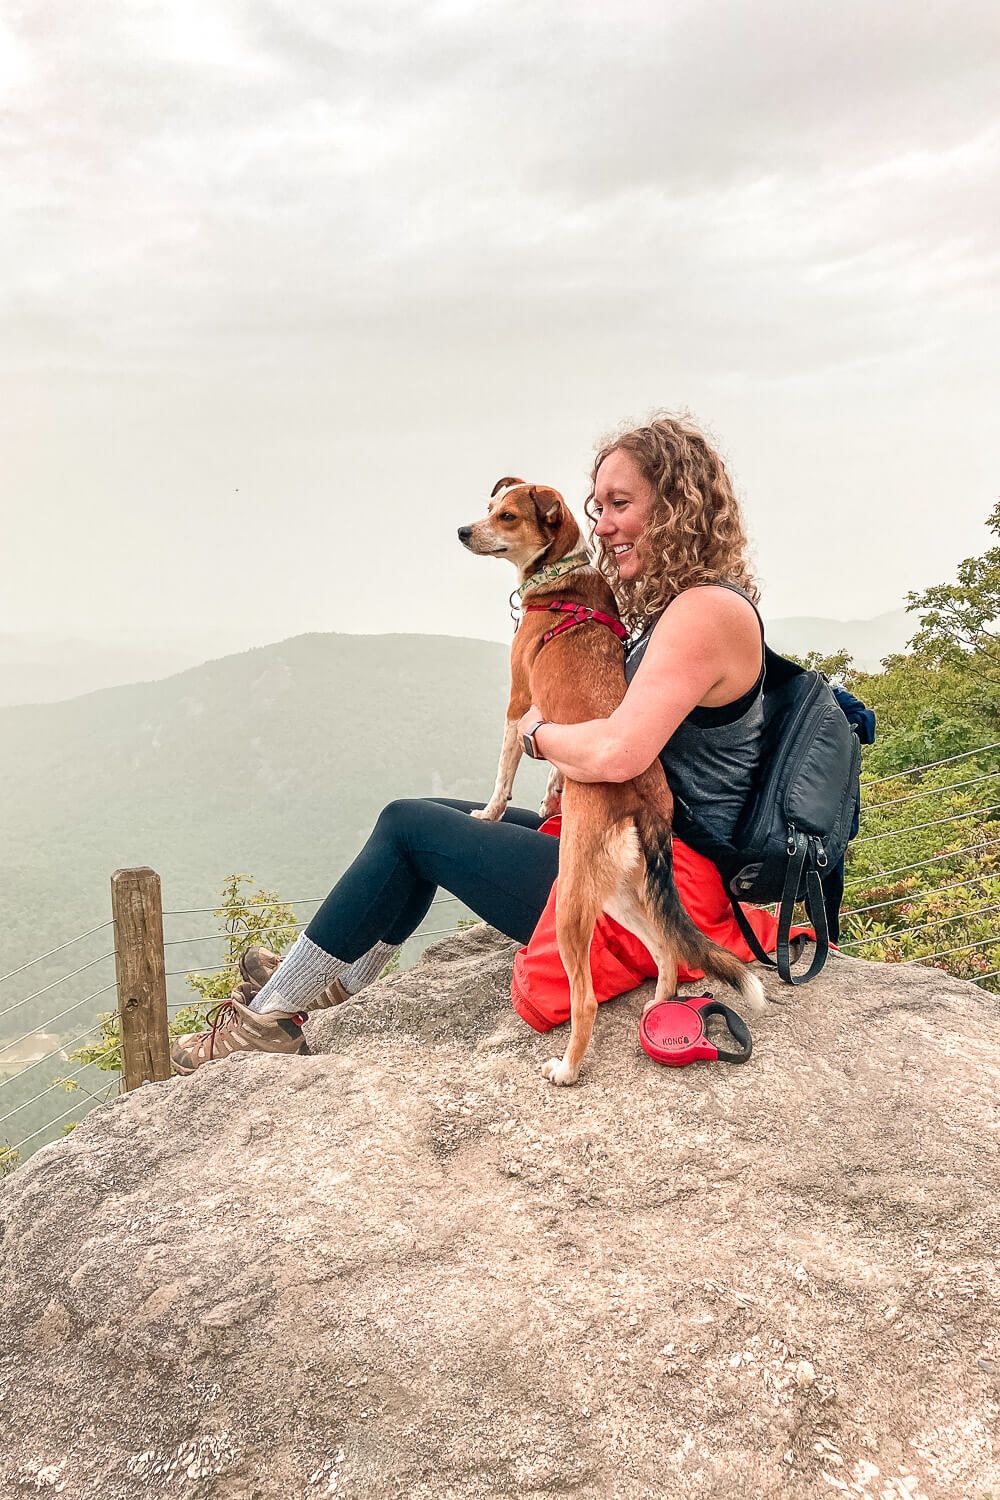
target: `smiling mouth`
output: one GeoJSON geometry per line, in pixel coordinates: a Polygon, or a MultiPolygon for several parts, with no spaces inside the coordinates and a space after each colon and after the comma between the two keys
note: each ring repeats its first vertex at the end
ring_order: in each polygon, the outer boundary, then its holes
{"type": "Polygon", "coordinates": [[[634,544],[621,544],[613,548],[613,553],[617,558],[634,550],[634,544]]]}

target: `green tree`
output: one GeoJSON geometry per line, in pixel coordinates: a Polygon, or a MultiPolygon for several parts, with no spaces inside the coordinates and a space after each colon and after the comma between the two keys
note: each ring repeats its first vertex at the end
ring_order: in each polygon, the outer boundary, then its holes
{"type": "MultiPolygon", "coordinates": [[[[1000,958],[1000,760],[995,746],[1000,739],[1000,546],[992,546],[983,556],[960,563],[957,581],[908,595],[909,608],[921,617],[909,651],[886,658],[883,673],[859,676],[851,686],[877,712],[879,741],[865,753],[861,836],[849,851],[845,913],[845,948],[859,956],[894,961],[926,960],[959,976],[995,984],[1000,958]]],[[[1000,504],[987,520],[991,532],[1000,539],[1000,504]]]]}
{"type": "MultiPolygon", "coordinates": [[[[910,644],[913,654],[925,662],[954,669],[982,683],[995,705],[1000,689],[1000,639],[997,628],[1000,617],[1000,545],[993,545],[982,556],[967,558],[959,565],[957,582],[936,585],[922,592],[908,593],[908,608],[920,614],[920,626],[910,644]]],[[[988,518],[987,527],[1000,541],[1000,505],[999,501],[988,518]]]]}
{"type": "Polygon", "coordinates": [[[852,657],[847,649],[843,648],[827,655],[819,651],[810,651],[801,656],[789,653],[789,659],[797,662],[809,669],[819,671],[832,682],[845,685],[855,676],[852,657]]]}

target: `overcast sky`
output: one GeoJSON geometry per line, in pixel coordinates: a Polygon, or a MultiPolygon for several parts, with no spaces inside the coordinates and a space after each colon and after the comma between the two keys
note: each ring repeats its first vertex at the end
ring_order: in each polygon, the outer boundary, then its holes
{"type": "Polygon", "coordinates": [[[508,639],[511,569],[464,553],[454,531],[483,512],[494,479],[509,472],[558,486],[580,510],[595,442],[611,427],[660,407],[689,410],[719,441],[744,499],[767,615],[867,616],[898,607],[905,592],[949,577],[958,559],[986,546],[985,518],[998,493],[998,39],[997,3],[761,0],[553,0],[421,3],[270,0],[8,0],[0,11],[0,501],[3,510],[0,630],[267,641],[307,630],[424,630],[508,639]]]}

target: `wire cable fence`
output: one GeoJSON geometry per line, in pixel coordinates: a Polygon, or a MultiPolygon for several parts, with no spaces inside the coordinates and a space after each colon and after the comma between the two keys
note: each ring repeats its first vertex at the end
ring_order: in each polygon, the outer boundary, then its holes
{"type": "Polygon", "coordinates": [[[112,926],[112,922],[109,920],[60,944],[55,947],[0,976],[0,983],[20,973],[70,946],[112,926]]]}
{"type": "Polygon", "coordinates": [[[842,913],[845,931],[839,948],[850,955],[913,965],[934,965],[997,991],[1000,966],[1000,806],[987,799],[1000,774],[995,767],[1000,742],[862,781],[861,835],[851,843],[845,889],[849,901],[842,913]],[[962,766],[975,757],[988,757],[985,765],[962,766]],[[891,795],[872,798],[872,788],[886,788],[891,795]],[[928,785],[913,785],[926,777],[928,785]]]}
{"type": "Polygon", "coordinates": [[[979,747],[937,760],[920,764],[873,779],[867,779],[862,782],[862,790],[891,782],[905,776],[921,773],[979,755],[1000,751],[1000,741],[988,745],[979,747]]]}
{"type": "Polygon", "coordinates": [[[67,1120],[72,1115],[78,1116],[72,1123],[76,1124],[100,1104],[108,1102],[112,1092],[118,1086],[114,1084],[108,1088],[103,1098],[95,1099],[81,1109],[80,1105],[75,1104],[45,1124],[21,1139],[13,1149],[20,1155],[24,1147],[57,1124],[67,1120]]]}
{"type": "Polygon", "coordinates": [[[56,1076],[40,1087],[20,1101],[0,1096],[0,1104],[5,1107],[0,1119],[0,1178],[26,1159],[26,1148],[36,1149],[47,1142],[41,1138],[58,1139],[70,1121],[75,1125],[100,1104],[106,1102],[119,1087],[118,1076],[100,1072],[90,1060],[67,1073],[58,1065],[72,1057],[73,1049],[100,1038],[100,1027],[91,1027],[36,1059],[12,1078],[0,1081],[0,1088],[18,1083],[45,1063],[58,1059],[56,1076]],[[68,1090],[76,1096],[71,1105],[53,1116],[49,1107],[58,1103],[58,1091],[68,1090]],[[91,1081],[96,1084],[99,1078],[104,1081],[103,1091],[98,1093],[77,1082],[86,1073],[92,1074],[91,1081]],[[54,1136],[49,1135],[58,1124],[65,1128],[54,1136]]]}
{"type": "MultiPolygon", "coordinates": [[[[97,1095],[80,1095],[70,1108],[52,1115],[63,1089],[84,1077],[108,1077],[90,1060],[67,1071],[65,1065],[86,1048],[116,1047],[116,980],[72,996],[80,977],[115,961],[115,948],[110,948],[40,984],[29,985],[25,993],[0,1008],[0,1021],[9,1029],[0,1031],[0,1173],[51,1137],[52,1127],[80,1118],[101,1100],[97,1095]],[[112,1018],[104,1025],[96,1015],[102,1004],[112,1018]],[[82,1011],[87,1018],[86,1030],[72,1024],[82,1011]],[[48,996],[55,1003],[51,1010],[44,1007],[48,996]],[[70,1003],[59,1004],[60,994],[70,1003]]],[[[233,974],[234,960],[231,951],[225,961],[164,968],[168,987],[168,1020],[190,1010],[204,1014],[214,1001],[194,989],[185,999],[177,996],[175,987],[197,978],[233,974]]],[[[207,931],[207,922],[194,935],[171,935],[163,941],[164,954],[179,957],[189,948],[195,961],[200,945],[218,950],[218,943],[238,943],[238,928],[207,931]]],[[[0,980],[14,980],[43,962],[50,963],[83,941],[115,929],[113,920],[91,927],[8,970],[0,980]]],[[[221,906],[165,910],[163,917],[215,916],[225,922],[245,911],[264,913],[276,903],[271,900],[234,901],[221,906]]],[[[278,904],[298,910],[319,906],[325,897],[305,897],[278,904]]],[[[415,936],[421,941],[459,930],[457,925],[426,928],[415,936]]],[[[459,898],[444,893],[431,904],[430,917],[457,903],[459,898]]],[[[275,924],[289,938],[305,929],[306,921],[275,924]]],[[[118,1088],[120,1074],[113,1070],[110,1088],[118,1088]]]]}
{"type": "MultiPolygon", "coordinates": [[[[884,880],[895,875],[927,867],[932,864],[955,859],[964,854],[986,851],[986,849],[1000,846],[1000,838],[989,841],[979,842],[967,845],[959,849],[947,851],[933,856],[927,859],[877,872],[878,879],[884,880]]],[[[875,877],[869,874],[845,882],[845,890],[861,884],[872,885],[875,877]]]]}
{"type": "MultiPolygon", "coordinates": [[[[844,919],[874,910],[902,904],[913,898],[904,895],[854,908],[843,910],[841,914],[844,919]]],[[[1000,879],[1000,871],[997,875],[983,874],[974,876],[966,880],[940,886],[934,888],[934,895],[939,896],[943,893],[981,883],[993,879],[1000,879]]]]}
{"type": "Polygon", "coordinates": [[[62,1075],[37,1093],[14,1107],[5,1114],[0,1116],[0,1126],[47,1095],[53,1090],[62,1087],[66,1084],[75,1080],[79,1075],[95,1065],[89,1062],[82,1065],[70,1073],[62,1075]]]}
{"type": "Polygon", "coordinates": [[[899,798],[894,798],[871,803],[862,809],[861,816],[862,820],[883,809],[926,798],[944,792],[952,792],[990,780],[994,780],[1000,777],[1000,770],[963,781],[947,785],[928,788],[899,798]]]}

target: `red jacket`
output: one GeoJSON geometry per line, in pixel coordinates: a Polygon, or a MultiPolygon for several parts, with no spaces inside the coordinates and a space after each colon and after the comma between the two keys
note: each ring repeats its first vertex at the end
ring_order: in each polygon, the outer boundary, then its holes
{"type": "MultiPolygon", "coordinates": [[[[556,938],[555,905],[557,883],[554,883],[545,909],[527,946],[520,949],[515,958],[511,987],[514,1010],[534,1029],[544,1032],[570,1019],[569,983],[559,955],[556,938]]],[[[683,906],[699,930],[747,962],[753,957],[741,934],[716,866],[675,837],[673,845],[675,883],[683,906]]],[[[637,937],[604,913],[596,923],[590,951],[591,970],[597,1001],[602,1002],[632,989],[658,973],[651,956],[637,937]]],[[[777,945],[777,920],[761,908],[743,907],[747,917],[766,951],[773,952],[777,945]]],[[[678,982],[698,981],[704,977],[702,973],[679,966],[678,982]]],[[[541,831],[558,837],[562,818],[557,816],[544,822],[541,831]]],[[[791,932],[813,934],[809,927],[794,927],[791,932]]]]}

